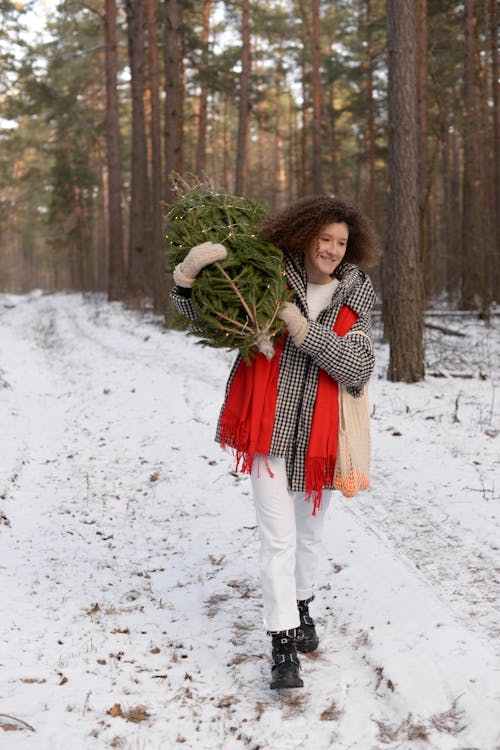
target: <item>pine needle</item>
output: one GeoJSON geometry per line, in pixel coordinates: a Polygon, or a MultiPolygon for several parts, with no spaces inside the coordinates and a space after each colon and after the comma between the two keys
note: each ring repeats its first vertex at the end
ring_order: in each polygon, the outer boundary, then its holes
{"type": "Polygon", "coordinates": [[[198,317],[192,331],[200,340],[201,344],[230,350],[239,349],[245,361],[249,362],[262,346],[264,351],[269,348],[269,342],[284,332],[284,325],[277,316],[280,308],[290,297],[286,284],[282,250],[257,238],[258,227],[266,214],[264,205],[244,197],[214,192],[198,184],[191,188],[183,182],[178,196],[172,205],[167,218],[167,251],[168,265],[172,269],[185,258],[191,247],[206,241],[223,243],[229,253],[225,260],[212,264],[201,271],[192,287],[192,301],[198,317]]]}

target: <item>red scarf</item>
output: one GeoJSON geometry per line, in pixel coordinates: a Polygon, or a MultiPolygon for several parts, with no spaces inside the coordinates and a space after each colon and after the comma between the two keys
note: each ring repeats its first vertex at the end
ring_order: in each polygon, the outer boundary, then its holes
{"type": "MultiPolygon", "coordinates": [[[[274,426],[277,397],[280,362],[287,335],[275,342],[275,353],[271,360],[259,353],[248,366],[242,359],[232,379],[220,421],[220,443],[222,447],[232,449],[236,457],[236,471],[250,474],[256,454],[269,455],[274,426]]],[[[306,485],[306,497],[314,502],[313,515],[320,507],[323,487],[333,485],[338,439],[338,383],[321,368],[319,374],[317,392],[304,470],[306,485]]],[[[332,330],[340,336],[344,336],[358,318],[357,314],[347,306],[342,306],[332,330]]]]}

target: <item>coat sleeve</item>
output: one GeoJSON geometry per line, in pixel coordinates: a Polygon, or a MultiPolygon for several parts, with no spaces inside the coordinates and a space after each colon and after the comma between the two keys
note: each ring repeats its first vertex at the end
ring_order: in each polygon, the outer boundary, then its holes
{"type": "Polygon", "coordinates": [[[172,290],[170,295],[179,313],[192,320],[196,320],[196,313],[191,298],[191,289],[190,289],[176,285],[172,290]]]}
{"type": "Polygon", "coordinates": [[[371,326],[369,316],[361,316],[346,336],[341,337],[325,326],[314,321],[309,323],[309,329],[305,339],[300,348],[312,358],[320,368],[324,369],[331,377],[347,387],[359,389],[369,380],[373,371],[375,362],[371,332],[371,326]]]}
{"type": "Polygon", "coordinates": [[[300,349],[311,357],[316,364],[327,372],[331,377],[347,387],[353,395],[358,395],[371,376],[375,362],[371,325],[371,310],[375,301],[375,294],[370,280],[366,276],[364,282],[343,302],[359,313],[359,318],[346,335],[342,337],[338,335],[328,326],[316,321],[309,321],[308,331],[300,349]]]}

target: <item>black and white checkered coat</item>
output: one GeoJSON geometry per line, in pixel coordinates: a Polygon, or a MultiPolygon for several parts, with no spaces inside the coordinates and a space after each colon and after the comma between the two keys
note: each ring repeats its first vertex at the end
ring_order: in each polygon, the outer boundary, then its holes
{"type": "MultiPolygon", "coordinates": [[[[325,370],[332,378],[345,385],[352,395],[358,395],[363,385],[368,382],[374,367],[374,355],[371,334],[371,312],[376,299],[371,280],[361,269],[343,261],[334,272],[340,282],[333,294],[330,304],[319,315],[316,321],[309,320],[308,332],[302,344],[297,348],[288,336],[280,362],[276,414],[269,455],[285,458],[290,489],[294,491],[305,491],[304,467],[317,389],[320,368],[325,370]],[[340,338],[332,329],[342,305],[347,305],[360,316],[346,336],[340,338]]],[[[309,318],[306,295],[307,281],[304,268],[285,255],[286,277],[290,288],[296,291],[294,301],[305,316],[309,318]]],[[[186,298],[178,286],[172,292],[173,300],[181,313],[194,320],[196,316],[190,299],[186,298]]],[[[226,388],[226,398],[233,377],[241,359],[238,355],[231,371],[226,388]]],[[[215,437],[219,440],[219,425],[215,437]]]]}

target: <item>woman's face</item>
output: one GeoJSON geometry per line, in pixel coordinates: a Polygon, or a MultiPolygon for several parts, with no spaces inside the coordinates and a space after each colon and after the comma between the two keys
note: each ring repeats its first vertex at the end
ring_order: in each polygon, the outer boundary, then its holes
{"type": "Polygon", "coordinates": [[[334,222],[324,226],[316,238],[306,249],[304,256],[304,264],[308,282],[316,284],[325,284],[331,281],[331,276],[344,257],[347,247],[349,232],[346,222],[334,222]]]}

